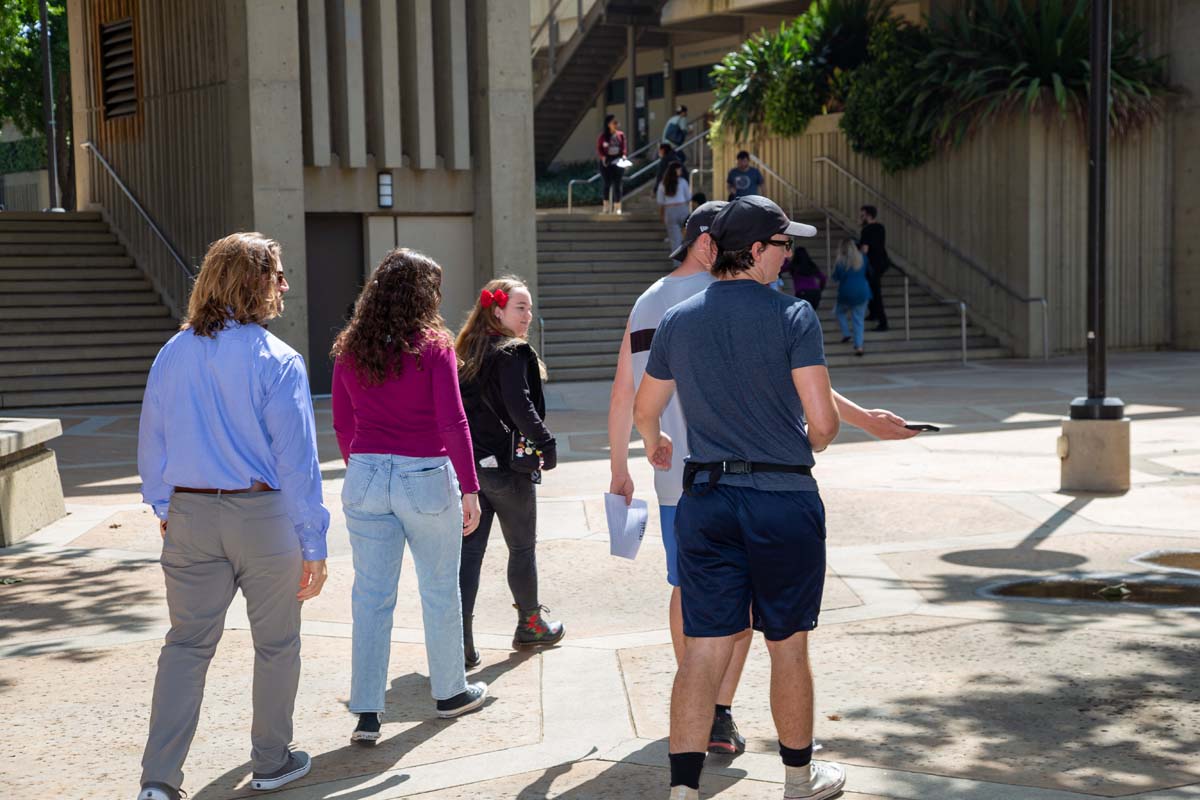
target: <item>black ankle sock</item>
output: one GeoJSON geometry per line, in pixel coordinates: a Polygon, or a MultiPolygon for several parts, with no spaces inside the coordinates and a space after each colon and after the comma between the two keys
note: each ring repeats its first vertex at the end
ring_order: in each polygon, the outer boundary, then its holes
{"type": "Polygon", "coordinates": [[[715,704],[715,715],[721,715],[732,716],[732,705],[727,705],[715,704]]]}
{"type": "Polygon", "coordinates": [[[671,777],[671,786],[683,785],[698,790],[700,777],[706,754],[702,752],[669,753],[671,777]]]}
{"type": "Polygon", "coordinates": [[[782,760],[785,766],[794,767],[802,767],[810,764],[812,760],[813,750],[812,744],[802,749],[794,749],[786,747],[780,741],[779,746],[779,751],[782,760]]]}

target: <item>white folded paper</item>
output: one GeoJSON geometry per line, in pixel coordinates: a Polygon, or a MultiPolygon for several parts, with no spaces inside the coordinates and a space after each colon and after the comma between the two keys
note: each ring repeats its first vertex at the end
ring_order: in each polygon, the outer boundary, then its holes
{"type": "Polygon", "coordinates": [[[614,556],[630,559],[635,559],[646,528],[648,513],[647,503],[643,500],[633,499],[631,505],[626,505],[625,498],[621,495],[608,493],[604,495],[606,516],[610,538],[610,553],[614,556]]]}

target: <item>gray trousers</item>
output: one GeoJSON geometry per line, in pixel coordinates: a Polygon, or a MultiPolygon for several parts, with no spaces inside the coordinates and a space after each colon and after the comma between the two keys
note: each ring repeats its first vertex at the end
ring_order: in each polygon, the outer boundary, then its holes
{"type": "Polygon", "coordinates": [[[300,543],[278,492],[216,495],[179,493],[172,496],[162,557],[171,627],[160,655],[153,696],[149,735],[143,758],[142,783],[157,781],[179,789],[183,781],[182,768],[196,731],[208,668],[222,634],[226,612],[238,588],[244,594],[256,656],[253,680],[252,762],[255,772],[270,773],[285,765],[293,732],[292,717],[300,670],[300,602],[296,599],[302,570],[300,543]]]}

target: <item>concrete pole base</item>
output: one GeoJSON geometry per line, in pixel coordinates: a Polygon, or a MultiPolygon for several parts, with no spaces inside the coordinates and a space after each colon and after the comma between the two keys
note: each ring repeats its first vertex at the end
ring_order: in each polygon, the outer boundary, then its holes
{"type": "Polygon", "coordinates": [[[1118,420],[1064,420],[1061,435],[1058,440],[1058,452],[1061,462],[1061,491],[1124,492],[1130,488],[1130,418],[1118,420]]]}

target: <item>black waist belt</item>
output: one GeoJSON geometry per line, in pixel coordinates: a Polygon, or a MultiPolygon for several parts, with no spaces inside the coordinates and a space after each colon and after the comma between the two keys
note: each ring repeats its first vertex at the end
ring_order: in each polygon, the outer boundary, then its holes
{"type": "Polygon", "coordinates": [[[784,465],[759,462],[737,461],[709,462],[694,462],[690,461],[685,464],[683,487],[685,493],[691,495],[695,476],[701,472],[708,472],[708,489],[717,485],[722,475],[747,475],[757,473],[786,473],[812,476],[811,466],[803,465],[784,465]]]}

